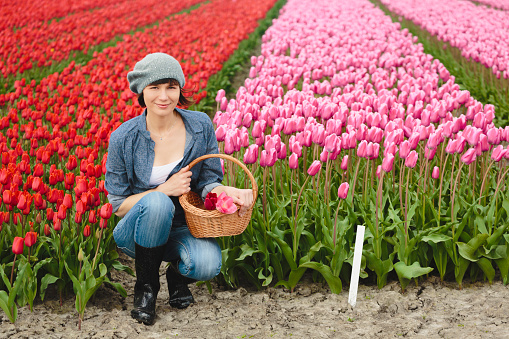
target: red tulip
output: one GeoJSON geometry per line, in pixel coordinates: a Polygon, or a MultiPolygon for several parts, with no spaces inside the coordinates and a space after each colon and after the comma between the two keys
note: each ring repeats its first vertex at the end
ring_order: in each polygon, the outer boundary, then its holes
{"type": "Polygon", "coordinates": [[[20,237],[15,237],[13,241],[12,250],[13,253],[17,255],[20,254],[22,254],[24,249],[24,238],[20,237]]]}
{"type": "Polygon", "coordinates": [[[28,232],[27,232],[24,239],[24,243],[27,247],[31,247],[36,242],[37,238],[37,233],[32,231],[28,232]]]}
{"type": "Polygon", "coordinates": [[[11,191],[9,190],[5,190],[2,195],[3,201],[6,205],[11,205],[11,204],[13,201],[13,195],[11,191]]]}
{"type": "Polygon", "coordinates": [[[62,204],[68,209],[72,207],[73,203],[73,200],[71,195],[69,194],[65,194],[62,204]]]}
{"type": "Polygon", "coordinates": [[[54,212],[51,208],[47,208],[46,213],[46,217],[47,215],[46,220],[48,221],[52,221],[54,218],[54,212]]]}
{"type": "Polygon", "coordinates": [[[209,192],[211,193],[208,193],[204,201],[204,203],[205,209],[209,210],[213,210],[216,208],[217,198],[217,194],[215,193],[209,192]]]}
{"type": "Polygon", "coordinates": [[[62,220],[55,217],[53,221],[53,226],[54,230],[58,232],[59,230],[60,232],[61,228],[62,220]]]}
{"type": "Polygon", "coordinates": [[[112,213],[112,206],[110,203],[106,203],[100,208],[99,213],[100,217],[104,219],[108,219],[111,217],[112,213]]]}
{"type": "Polygon", "coordinates": [[[90,225],[87,224],[84,228],[83,230],[83,234],[85,237],[89,237],[91,234],[91,230],[90,225]]]}
{"type": "Polygon", "coordinates": [[[97,222],[96,212],[95,210],[91,210],[89,214],[89,223],[94,224],[97,222]]]}
{"type": "Polygon", "coordinates": [[[68,160],[65,166],[70,171],[74,170],[78,165],[77,162],[76,156],[72,155],[70,155],[68,160]]]}
{"type": "Polygon", "coordinates": [[[59,207],[56,215],[58,219],[63,220],[66,218],[67,214],[67,207],[63,204],[62,203],[59,207]]]}
{"type": "Polygon", "coordinates": [[[99,223],[100,228],[104,229],[107,228],[107,219],[105,219],[101,218],[100,221],[100,225],[99,223]]]}
{"type": "Polygon", "coordinates": [[[349,188],[349,184],[348,182],[344,182],[339,186],[338,191],[338,197],[341,199],[346,199],[346,198],[348,194],[349,188]]]}
{"type": "Polygon", "coordinates": [[[48,224],[45,224],[44,228],[44,232],[45,236],[49,236],[51,233],[50,228],[48,224]]]}
{"type": "Polygon", "coordinates": [[[78,212],[76,212],[75,215],[75,219],[74,219],[76,224],[81,224],[82,220],[82,213],[78,212]]]}

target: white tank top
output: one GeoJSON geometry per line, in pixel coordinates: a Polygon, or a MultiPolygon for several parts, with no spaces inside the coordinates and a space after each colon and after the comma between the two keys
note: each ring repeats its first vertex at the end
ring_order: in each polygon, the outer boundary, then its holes
{"type": "Polygon", "coordinates": [[[171,172],[178,164],[183,158],[181,158],[169,164],[168,164],[160,166],[153,166],[151,176],[149,181],[149,185],[153,186],[157,186],[165,182],[168,176],[171,172]]]}

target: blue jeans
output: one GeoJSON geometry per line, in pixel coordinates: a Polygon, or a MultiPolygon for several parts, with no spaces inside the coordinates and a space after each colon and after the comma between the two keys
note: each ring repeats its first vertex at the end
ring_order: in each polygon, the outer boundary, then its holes
{"type": "Polygon", "coordinates": [[[175,207],[171,199],[161,192],[151,192],[138,201],[116,226],[113,231],[113,235],[118,247],[130,257],[135,258],[135,243],[144,247],[157,247],[166,244],[165,253],[163,257],[163,261],[172,261],[180,258],[178,269],[183,276],[202,281],[209,280],[219,274],[222,261],[221,249],[214,238],[196,238],[192,236],[186,225],[172,225],[175,207]]]}

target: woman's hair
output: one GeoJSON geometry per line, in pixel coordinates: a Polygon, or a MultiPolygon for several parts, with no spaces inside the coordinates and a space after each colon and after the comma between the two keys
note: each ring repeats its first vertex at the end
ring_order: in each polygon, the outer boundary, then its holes
{"type": "MultiPolygon", "coordinates": [[[[166,78],[164,79],[158,80],[148,85],[149,86],[153,85],[170,84],[170,86],[179,86],[180,90],[180,94],[179,98],[178,105],[184,107],[188,107],[196,102],[188,96],[193,90],[184,89],[180,87],[179,83],[176,79],[170,78],[166,78]]],[[[138,96],[138,102],[142,108],[147,107],[144,100],[143,91],[138,96]]]]}

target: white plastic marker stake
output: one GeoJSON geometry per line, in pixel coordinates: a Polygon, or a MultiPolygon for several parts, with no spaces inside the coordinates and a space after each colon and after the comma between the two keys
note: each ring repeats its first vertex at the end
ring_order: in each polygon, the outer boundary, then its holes
{"type": "Polygon", "coordinates": [[[357,295],[359,278],[360,272],[360,267],[362,256],[363,243],[365,230],[365,226],[357,225],[357,231],[354,252],[353,264],[351,276],[349,294],[348,303],[355,308],[357,295]]]}

